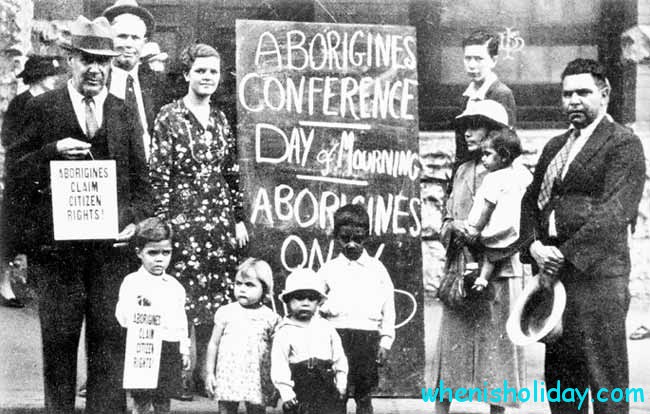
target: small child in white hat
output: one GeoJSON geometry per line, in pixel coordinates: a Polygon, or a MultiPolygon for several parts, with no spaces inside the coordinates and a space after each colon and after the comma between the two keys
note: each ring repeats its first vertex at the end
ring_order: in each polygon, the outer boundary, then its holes
{"type": "Polygon", "coordinates": [[[344,397],[347,385],[348,365],[339,336],[331,323],[321,317],[317,312],[319,306],[326,297],[324,282],[311,269],[297,269],[287,277],[284,292],[279,296],[287,306],[287,315],[278,327],[273,340],[271,378],[283,401],[283,409],[284,413],[329,414],[345,413],[345,402],[344,397]]]}

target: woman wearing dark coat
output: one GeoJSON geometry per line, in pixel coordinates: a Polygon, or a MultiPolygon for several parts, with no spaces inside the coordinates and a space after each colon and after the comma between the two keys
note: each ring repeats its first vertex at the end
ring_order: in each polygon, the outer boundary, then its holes
{"type": "MultiPolygon", "coordinates": [[[[17,77],[22,79],[24,84],[29,85],[28,89],[15,97],[9,104],[3,119],[1,136],[3,148],[8,149],[15,141],[21,130],[27,116],[24,109],[27,104],[32,98],[55,88],[62,74],[67,73],[65,61],[61,56],[39,56],[35,55],[28,58],[25,64],[24,69],[17,77]]],[[[21,248],[20,237],[21,231],[17,224],[21,221],[15,219],[15,211],[24,207],[19,200],[17,190],[10,176],[5,175],[4,189],[0,211],[0,304],[9,307],[20,308],[24,306],[22,302],[16,298],[11,286],[9,275],[5,270],[7,265],[18,267],[24,266],[24,260],[16,260],[18,255],[25,252],[21,248]]],[[[5,158],[5,173],[12,160],[5,158]]]]}

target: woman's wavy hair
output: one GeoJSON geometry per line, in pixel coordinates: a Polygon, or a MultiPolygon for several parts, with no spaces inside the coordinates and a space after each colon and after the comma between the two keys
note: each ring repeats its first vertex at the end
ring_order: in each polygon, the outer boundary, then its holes
{"type": "Polygon", "coordinates": [[[182,69],[184,74],[187,74],[191,69],[193,65],[197,58],[208,57],[216,57],[221,63],[221,58],[219,52],[213,47],[209,45],[202,43],[198,43],[185,48],[181,53],[180,60],[182,69]]]}

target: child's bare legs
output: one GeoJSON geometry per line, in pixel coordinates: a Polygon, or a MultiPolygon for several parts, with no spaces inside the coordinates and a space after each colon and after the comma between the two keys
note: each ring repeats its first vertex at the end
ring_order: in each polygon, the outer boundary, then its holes
{"type": "Polygon", "coordinates": [[[450,410],[451,401],[446,399],[442,401],[438,399],[436,399],[434,405],[434,413],[437,414],[449,414],[450,410]]]}
{"type": "Polygon", "coordinates": [[[484,256],[482,265],[480,271],[479,277],[475,281],[473,287],[476,291],[481,291],[486,288],[495,268],[495,264],[489,261],[486,256],[484,256]]]}

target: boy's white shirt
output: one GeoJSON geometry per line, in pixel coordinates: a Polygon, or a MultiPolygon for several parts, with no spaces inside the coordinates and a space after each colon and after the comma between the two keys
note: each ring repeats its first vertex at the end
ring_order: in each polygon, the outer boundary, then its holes
{"type": "Polygon", "coordinates": [[[185,309],[185,291],[181,284],[173,277],[165,273],[160,276],[152,275],[141,266],[137,271],[126,276],[120,286],[119,299],[115,311],[115,315],[121,326],[127,327],[128,319],[133,314],[133,307],[137,305],[138,296],[142,296],[153,302],[160,304],[160,308],[163,312],[161,331],[161,338],[166,341],[173,342],[180,341],[180,354],[189,355],[190,346],[185,309]]]}
{"type": "Polygon", "coordinates": [[[485,97],[488,90],[493,83],[499,79],[494,72],[489,72],[485,77],[484,81],[479,88],[476,87],[476,83],[472,80],[465,91],[462,95],[468,97],[469,101],[476,101],[485,100],[485,97]]]}
{"type": "Polygon", "coordinates": [[[380,335],[380,347],[390,349],[395,337],[395,317],[394,288],[391,278],[383,264],[377,259],[368,255],[365,249],[358,260],[352,262],[342,254],[324,264],[317,273],[325,282],[328,296],[321,308],[324,313],[337,329],[352,329],[374,331],[378,331],[380,335]]]}
{"type": "Polygon", "coordinates": [[[322,318],[316,313],[309,322],[302,322],[291,319],[285,317],[279,324],[274,337],[271,355],[271,378],[274,385],[278,390],[283,401],[288,401],[295,398],[294,383],[291,378],[290,364],[297,363],[313,358],[325,360],[330,360],[334,363],[332,367],[336,374],[335,379],[337,389],[341,392],[345,392],[347,385],[348,363],[344,353],[340,338],[333,325],[328,321],[322,318]]]}

